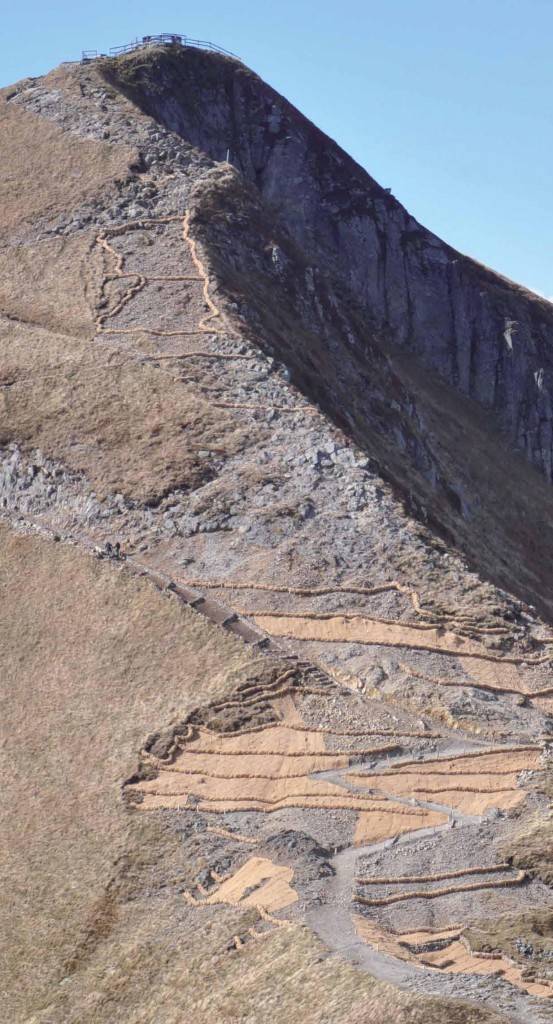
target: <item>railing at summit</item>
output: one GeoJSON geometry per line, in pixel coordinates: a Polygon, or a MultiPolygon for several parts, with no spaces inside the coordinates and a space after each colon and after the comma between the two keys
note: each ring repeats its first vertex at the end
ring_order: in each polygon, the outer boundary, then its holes
{"type": "MultiPolygon", "coordinates": [[[[146,36],[124,45],[110,48],[109,55],[114,56],[141,48],[162,45],[170,45],[186,47],[189,46],[219,53],[237,60],[241,60],[235,54],[219,46],[208,41],[192,39],[184,35],[176,34],[159,34],[161,35],[146,36]]],[[[83,51],[83,59],[90,59],[83,51]]],[[[97,56],[93,51],[86,51],[86,54],[93,54],[97,56]]]]}

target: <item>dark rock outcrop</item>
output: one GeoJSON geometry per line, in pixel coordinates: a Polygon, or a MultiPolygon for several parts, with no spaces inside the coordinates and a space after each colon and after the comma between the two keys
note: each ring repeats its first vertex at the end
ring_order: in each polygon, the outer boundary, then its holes
{"type": "Polygon", "coordinates": [[[107,71],[146,112],[215,160],[224,162],[226,155],[247,181],[254,183],[279,222],[301,248],[307,260],[349,289],[370,319],[374,333],[387,348],[398,347],[417,357],[425,368],[492,413],[494,421],[511,445],[522,451],[549,480],[552,476],[552,370],[553,306],[457,252],[419,224],[394,197],[283,98],[239,62],[191,49],[181,49],[145,58],[133,56],[110,66],[107,71]]]}
{"type": "Polygon", "coordinates": [[[553,616],[549,582],[553,565],[552,418],[549,384],[552,368],[553,306],[451,248],[412,219],[399,202],[284,99],[239,62],[193,49],[170,48],[99,62],[99,73],[175,139],[214,164],[191,176],[195,232],[202,244],[237,332],[288,367],[290,379],[362,447],[403,498],[407,511],[457,547],[487,576],[553,616]]]}

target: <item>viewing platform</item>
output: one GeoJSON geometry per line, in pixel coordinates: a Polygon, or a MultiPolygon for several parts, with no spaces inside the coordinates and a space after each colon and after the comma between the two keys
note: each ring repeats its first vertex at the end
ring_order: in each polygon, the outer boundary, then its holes
{"type": "Polygon", "coordinates": [[[150,35],[135,39],[127,44],[110,48],[108,53],[101,53],[96,50],[82,50],[81,63],[85,63],[100,58],[113,57],[139,49],[144,49],[162,46],[174,46],[183,48],[192,47],[215,52],[235,60],[241,60],[237,55],[211,42],[190,38],[184,35],[171,33],[171,34],[150,35]]]}

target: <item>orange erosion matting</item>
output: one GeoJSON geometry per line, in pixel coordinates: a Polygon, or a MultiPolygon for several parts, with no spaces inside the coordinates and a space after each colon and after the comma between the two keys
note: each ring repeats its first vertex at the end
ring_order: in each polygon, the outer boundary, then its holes
{"type": "Polygon", "coordinates": [[[506,665],[490,662],[481,662],[477,659],[465,659],[460,657],[458,661],[467,674],[467,679],[460,679],[454,676],[449,678],[438,677],[424,673],[403,662],[398,663],[400,670],[410,677],[434,686],[453,687],[476,687],[499,693],[511,693],[520,694],[525,693],[519,667],[511,664],[506,665]]]}
{"type": "Polygon", "coordinates": [[[514,664],[530,663],[539,664],[549,661],[551,655],[528,657],[502,657],[489,653],[485,647],[445,629],[421,624],[393,623],[359,614],[308,613],[300,616],[271,612],[240,612],[247,614],[264,630],[271,635],[311,641],[353,643],[411,649],[419,649],[473,659],[477,658],[491,663],[514,664]]]}
{"type": "MultiPolygon", "coordinates": [[[[325,747],[325,734],[292,724],[276,724],[272,727],[242,733],[223,734],[200,728],[193,730],[173,764],[160,764],[157,778],[143,781],[128,787],[142,795],[141,809],[198,807],[202,811],[215,813],[248,810],[271,812],[286,808],[317,808],[362,811],[361,833],[376,841],[415,829],[447,822],[447,815],[392,802],[386,797],[352,793],[342,785],[309,777],[312,772],[348,767],[350,751],[329,752],[325,747]]],[[[365,755],[387,752],[389,744],[377,746],[363,746],[365,755]]]]}
{"type": "Polygon", "coordinates": [[[348,773],[347,779],[359,786],[366,786],[378,792],[404,797],[412,798],[453,808],[465,814],[480,815],[491,806],[507,810],[517,805],[524,798],[525,792],[517,788],[517,773],[529,770],[540,770],[539,760],[541,748],[525,748],[498,751],[489,753],[477,753],[449,758],[437,758],[423,762],[408,762],[380,773],[348,773]]]}
{"type": "Polygon", "coordinates": [[[531,995],[544,998],[552,998],[553,989],[549,984],[523,980],[521,969],[502,956],[481,956],[470,951],[461,939],[461,927],[455,926],[435,932],[428,930],[395,934],[358,915],[352,915],[357,935],[374,948],[395,958],[419,967],[443,971],[447,973],[486,974],[496,975],[510,982],[531,995]],[[439,941],[447,944],[438,951],[420,951],[425,944],[429,946],[439,941]]]}
{"type": "Polygon", "coordinates": [[[230,878],[223,882],[216,892],[209,895],[203,902],[210,904],[224,903],[234,905],[261,907],[270,913],[283,909],[298,900],[298,894],[290,884],[294,869],[274,864],[271,860],[259,857],[252,857],[230,878]]]}
{"type": "Polygon", "coordinates": [[[454,687],[476,687],[492,692],[508,694],[520,694],[533,699],[550,697],[553,693],[553,687],[538,688],[531,690],[525,686],[520,665],[512,663],[491,662],[473,658],[465,658],[460,656],[459,663],[466,673],[468,678],[464,680],[453,677],[447,678],[432,676],[419,671],[404,663],[399,663],[399,668],[407,675],[414,679],[419,679],[424,682],[435,686],[454,687]]]}
{"type": "Polygon", "coordinates": [[[439,826],[447,823],[449,819],[446,813],[425,809],[394,805],[388,802],[388,806],[382,805],[376,813],[374,809],[368,812],[362,811],[359,816],[354,838],[354,846],[367,845],[380,842],[386,839],[415,830],[439,826]]]}

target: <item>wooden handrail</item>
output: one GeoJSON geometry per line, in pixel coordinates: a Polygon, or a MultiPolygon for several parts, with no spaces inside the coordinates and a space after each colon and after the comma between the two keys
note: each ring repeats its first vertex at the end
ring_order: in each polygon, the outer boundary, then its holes
{"type": "MultiPolygon", "coordinates": [[[[193,47],[219,53],[236,60],[241,60],[237,55],[209,41],[193,39],[181,34],[165,34],[146,36],[139,39],[137,38],[129,43],[121,46],[111,47],[109,51],[109,58],[141,48],[146,48],[158,45],[172,45],[182,47],[193,47]]],[[[99,53],[95,50],[82,51],[81,62],[86,62],[107,55],[99,53]]]]}

